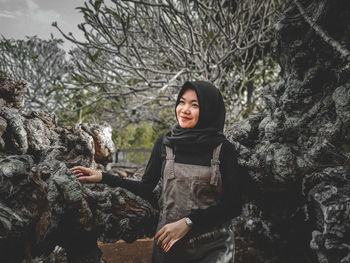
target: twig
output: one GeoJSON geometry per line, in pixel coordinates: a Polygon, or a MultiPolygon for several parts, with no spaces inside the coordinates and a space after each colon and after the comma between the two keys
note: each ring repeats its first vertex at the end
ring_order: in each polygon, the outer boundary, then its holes
{"type": "Polygon", "coordinates": [[[306,14],[305,10],[299,1],[300,0],[293,0],[296,5],[299,11],[305,20],[324,41],[330,45],[337,51],[340,53],[341,57],[347,60],[348,61],[350,61],[350,52],[337,41],[331,37],[313,20],[306,14]]]}

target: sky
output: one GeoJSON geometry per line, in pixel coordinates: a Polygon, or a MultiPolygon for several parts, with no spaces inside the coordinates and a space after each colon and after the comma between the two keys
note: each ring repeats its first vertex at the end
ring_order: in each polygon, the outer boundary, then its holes
{"type": "MultiPolygon", "coordinates": [[[[0,36],[2,35],[6,38],[23,39],[27,36],[31,36],[36,35],[40,38],[49,40],[51,32],[56,38],[64,38],[55,27],[51,26],[52,22],[57,21],[59,27],[67,34],[71,31],[77,39],[83,39],[82,34],[76,26],[83,21],[83,16],[76,7],[84,5],[85,0],[0,0],[0,36]]],[[[71,45],[68,41],[64,39],[65,43],[63,47],[67,52],[71,46],[71,45]]]]}

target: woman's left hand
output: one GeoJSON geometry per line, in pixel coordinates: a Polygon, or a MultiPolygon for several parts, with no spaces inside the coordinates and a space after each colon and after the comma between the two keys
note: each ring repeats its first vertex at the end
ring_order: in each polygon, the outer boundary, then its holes
{"type": "Polygon", "coordinates": [[[185,236],[190,230],[191,228],[186,223],[185,218],[183,218],[179,220],[172,223],[167,224],[160,229],[156,234],[154,238],[157,239],[158,237],[157,245],[161,244],[162,249],[166,252],[168,252],[173,245],[179,240],[185,236]]]}

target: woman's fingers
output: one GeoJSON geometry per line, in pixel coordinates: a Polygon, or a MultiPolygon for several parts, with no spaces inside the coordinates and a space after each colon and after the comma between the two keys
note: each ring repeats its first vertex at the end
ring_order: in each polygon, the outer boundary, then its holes
{"type": "Polygon", "coordinates": [[[169,235],[163,240],[161,248],[166,252],[168,252],[171,248],[179,239],[175,239],[169,235]]]}
{"type": "Polygon", "coordinates": [[[74,168],[76,167],[70,169],[76,174],[79,173],[82,173],[82,170],[78,168],[74,168]]]}
{"type": "MultiPolygon", "coordinates": [[[[163,250],[166,251],[170,249],[171,245],[174,241],[172,239],[172,234],[164,229],[163,230],[163,231],[158,238],[157,243],[157,245],[160,245],[163,250]]],[[[160,231],[156,234],[159,235],[160,231]]]]}
{"type": "Polygon", "coordinates": [[[190,231],[190,227],[186,224],[185,218],[183,218],[179,220],[165,225],[164,227],[159,230],[155,236],[155,240],[156,239],[158,238],[157,243],[158,246],[161,242],[162,248],[165,252],[169,251],[174,244],[175,243],[182,238],[190,231]]]}
{"type": "Polygon", "coordinates": [[[162,245],[163,240],[167,237],[167,233],[164,231],[159,237],[157,241],[157,245],[159,245],[161,243],[162,245]]]}
{"type": "Polygon", "coordinates": [[[76,167],[72,167],[71,170],[75,173],[77,177],[86,176],[91,176],[92,174],[92,170],[89,168],[88,168],[81,166],[74,166],[76,167]]]}
{"type": "Polygon", "coordinates": [[[166,237],[162,240],[162,246],[161,246],[164,251],[167,245],[171,240],[171,238],[169,234],[168,236],[164,236],[166,237]]]}
{"type": "Polygon", "coordinates": [[[77,170],[72,172],[78,177],[84,175],[88,175],[79,170],[77,170]]]}
{"type": "Polygon", "coordinates": [[[90,174],[91,169],[89,168],[88,168],[81,166],[74,166],[76,167],[72,167],[71,170],[74,172],[80,172],[88,174],[90,174]]]}
{"type": "Polygon", "coordinates": [[[159,230],[155,236],[155,240],[156,239],[158,238],[157,243],[157,245],[160,245],[161,243],[161,247],[165,252],[169,251],[172,246],[177,240],[174,240],[173,237],[172,233],[166,230],[166,227],[163,227],[163,228],[159,230]]]}
{"type": "Polygon", "coordinates": [[[86,169],[84,170],[88,169],[90,169],[83,166],[76,166],[74,167],[70,168],[74,170],[77,169],[83,170],[86,169]]]}
{"type": "Polygon", "coordinates": [[[158,231],[154,237],[155,239],[159,238],[160,235],[165,231],[164,227],[162,228],[158,231]]]}
{"type": "Polygon", "coordinates": [[[82,170],[83,166],[74,166],[76,167],[72,167],[71,170],[75,171],[80,170],[82,170]]]}
{"type": "Polygon", "coordinates": [[[71,168],[71,172],[72,170],[75,174],[76,173],[80,171],[80,169],[77,169],[71,168]]]}
{"type": "Polygon", "coordinates": [[[85,175],[84,174],[80,172],[75,172],[76,177],[80,177],[85,175]]]}
{"type": "Polygon", "coordinates": [[[74,166],[76,167],[72,167],[71,169],[76,176],[79,181],[83,183],[87,182],[91,182],[94,180],[91,177],[92,174],[90,173],[91,169],[81,166],[74,166]]]}
{"type": "Polygon", "coordinates": [[[80,182],[85,182],[98,183],[102,181],[103,176],[101,172],[86,167],[80,166],[76,166],[71,168],[70,168],[76,176],[80,182]]]}
{"type": "Polygon", "coordinates": [[[176,240],[172,240],[169,242],[168,243],[165,248],[162,249],[166,252],[168,252],[171,248],[177,241],[178,240],[176,240]]]}

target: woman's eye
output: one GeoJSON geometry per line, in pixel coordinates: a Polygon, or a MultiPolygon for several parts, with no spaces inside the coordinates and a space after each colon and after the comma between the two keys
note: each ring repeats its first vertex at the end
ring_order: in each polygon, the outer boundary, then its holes
{"type": "Polygon", "coordinates": [[[198,107],[198,104],[192,104],[193,107],[198,107]]]}
{"type": "Polygon", "coordinates": [[[180,104],[184,104],[184,101],[180,100],[179,103],[180,104]]]}

